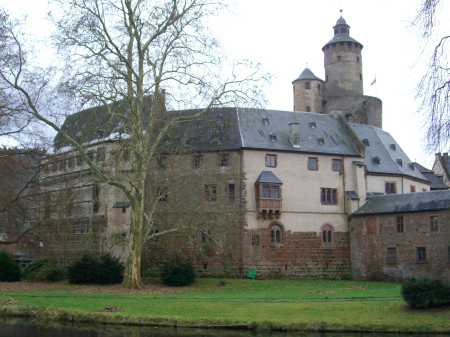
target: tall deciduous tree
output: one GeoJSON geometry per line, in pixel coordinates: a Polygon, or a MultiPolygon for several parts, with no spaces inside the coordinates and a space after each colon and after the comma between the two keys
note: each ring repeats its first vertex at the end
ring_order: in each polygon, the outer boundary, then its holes
{"type": "MultiPolygon", "coordinates": [[[[2,61],[0,68],[1,87],[13,90],[17,98],[16,106],[20,106],[21,110],[53,128],[74,149],[78,152],[89,166],[97,181],[120,189],[131,205],[132,212],[129,234],[128,256],[123,286],[132,289],[142,288],[140,276],[141,257],[143,244],[151,237],[152,214],[145,206],[145,191],[148,187],[147,174],[151,160],[157,154],[164,138],[173,126],[191,121],[208,112],[212,107],[257,102],[259,88],[268,78],[246,61],[227,65],[216,41],[207,28],[208,21],[225,6],[221,1],[207,0],[54,0],[50,2],[55,8],[49,16],[55,27],[53,41],[59,60],[63,67],[55,69],[35,67],[18,31],[18,24],[7,30],[10,46],[0,52],[0,60],[11,59],[9,63],[2,61]],[[119,121],[120,127],[109,137],[116,140],[121,152],[129,151],[132,167],[127,175],[106,175],[87,154],[88,145],[82,143],[61,127],[64,116],[68,113],[100,104],[105,107],[109,121],[119,121]],[[190,114],[173,114],[165,112],[165,106],[172,108],[202,108],[190,114]],[[151,105],[145,102],[151,96],[151,105]],[[168,94],[164,98],[163,88],[168,94]]],[[[183,229],[183,225],[169,232],[183,229]]]]}
{"type": "Polygon", "coordinates": [[[416,16],[412,22],[425,46],[423,52],[426,56],[428,47],[431,43],[433,49],[428,64],[427,70],[416,88],[416,97],[421,100],[420,111],[424,119],[427,147],[429,151],[441,150],[439,148],[448,149],[450,142],[450,68],[448,57],[450,50],[450,35],[437,36],[437,28],[439,25],[439,17],[444,5],[443,1],[439,0],[421,0],[416,16]]]}

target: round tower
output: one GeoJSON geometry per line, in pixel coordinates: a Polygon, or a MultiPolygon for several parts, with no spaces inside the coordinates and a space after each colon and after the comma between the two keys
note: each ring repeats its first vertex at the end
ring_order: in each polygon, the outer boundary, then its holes
{"type": "Polygon", "coordinates": [[[348,35],[350,27],[343,18],[341,14],[334,27],[334,36],[322,49],[324,53],[325,77],[327,93],[330,96],[350,96],[363,95],[363,84],[362,61],[361,53],[363,45],[348,35]]]}
{"type": "Polygon", "coordinates": [[[324,81],[314,75],[312,71],[308,68],[305,68],[302,72],[299,77],[292,82],[293,86],[294,104],[294,111],[322,113],[323,87],[324,81]]]}

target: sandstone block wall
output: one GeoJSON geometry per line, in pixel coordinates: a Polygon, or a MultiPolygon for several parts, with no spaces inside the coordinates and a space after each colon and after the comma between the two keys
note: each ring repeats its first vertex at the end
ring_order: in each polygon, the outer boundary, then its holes
{"type": "Polygon", "coordinates": [[[256,269],[256,277],[267,278],[285,278],[308,279],[324,278],[325,279],[347,279],[350,277],[349,268],[349,251],[348,236],[346,232],[334,232],[332,243],[322,243],[322,232],[296,232],[292,233],[288,231],[284,233],[282,243],[271,243],[269,228],[261,230],[245,230],[244,237],[244,270],[251,269],[256,269]],[[259,245],[252,245],[252,239],[254,235],[259,235],[259,245]]]}
{"type": "Polygon", "coordinates": [[[382,101],[376,97],[366,96],[328,96],[324,98],[324,113],[330,114],[329,113],[334,110],[340,110],[348,122],[375,126],[382,129],[382,101]]]}
{"type": "Polygon", "coordinates": [[[449,211],[439,211],[435,212],[419,212],[400,214],[390,214],[371,216],[353,216],[350,221],[350,238],[351,268],[352,276],[357,279],[394,280],[402,280],[407,278],[429,276],[450,279],[450,253],[449,248],[450,238],[449,211]],[[396,248],[397,260],[394,264],[388,261],[388,248],[396,248]],[[426,247],[426,261],[418,261],[417,254],[417,247],[426,247]],[[438,216],[438,230],[432,231],[430,227],[430,216],[438,216]],[[404,231],[399,233],[397,229],[397,216],[403,216],[404,231]]]}

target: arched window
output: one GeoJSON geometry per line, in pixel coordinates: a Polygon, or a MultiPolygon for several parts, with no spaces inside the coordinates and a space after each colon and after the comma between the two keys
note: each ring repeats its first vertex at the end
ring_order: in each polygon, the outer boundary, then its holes
{"type": "Polygon", "coordinates": [[[324,224],[321,229],[322,233],[322,242],[325,243],[332,243],[333,241],[333,232],[334,230],[332,225],[328,224],[324,224]]]}
{"type": "Polygon", "coordinates": [[[274,243],[282,243],[283,241],[283,230],[281,226],[276,224],[274,225],[272,225],[270,229],[271,242],[274,243]]]}

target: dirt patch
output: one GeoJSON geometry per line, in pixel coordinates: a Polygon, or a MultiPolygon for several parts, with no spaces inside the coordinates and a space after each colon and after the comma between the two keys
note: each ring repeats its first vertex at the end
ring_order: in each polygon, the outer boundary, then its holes
{"type": "Polygon", "coordinates": [[[9,305],[18,303],[18,301],[17,300],[9,299],[5,299],[7,300],[2,300],[4,301],[0,302],[0,305],[9,305]]]}
{"type": "Polygon", "coordinates": [[[346,289],[363,289],[361,287],[357,286],[350,286],[348,287],[344,288],[346,289]]]}
{"type": "Polygon", "coordinates": [[[309,294],[332,294],[336,292],[332,291],[313,291],[311,292],[304,292],[302,293],[309,294]]]}
{"type": "Polygon", "coordinates": [[[179,291],[173,288],[165,286],[161,284],[145,284],[143,290],[130,290],[121,288],[121,284],[115,285],[73,285],[66,282],[50,283],[43,283],[22,281],[20,282],[0,282],[0,291],[64,291],[74,293],[91,293],[114,294],[153,294],[157,295],[162,294],[168,294],[179,293],[179,291]]]}
{"type": "Polygon", "coordinates": [[[408,305],[404,305],[403,307],[400,307],[402,311],[410,312],[414,312],[418,313],[423,312],[443,312],[450,311],[450,305],[445,305],[440,307],[434,308],[414,308],[408,305]]]}
{"type": "Polygon", "coordinates": [[[122,311],[123,309],[124,308],[116,307],[107,307],[104,309],[98,310],[101,312],[113,312],[122,311]]]}

